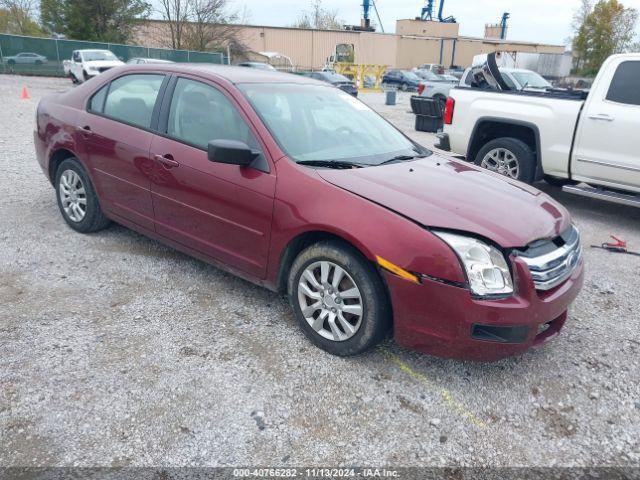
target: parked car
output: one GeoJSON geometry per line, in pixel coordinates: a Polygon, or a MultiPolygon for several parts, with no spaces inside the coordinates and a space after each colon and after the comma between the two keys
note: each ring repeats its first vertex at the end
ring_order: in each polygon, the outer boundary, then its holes
{"type": "Polygon", "coordinates": [[[445,70],[442,64],[426,63],[428,64],[422,64],[417,68],[420,70],[427,70],[431,71],[436,74],[440,74],[444,73],[445,70]]]}
{"type": "MultiPolygon", "coordinates": [[[[611,56],[603,65],[589,93],[557,90],[537,91],[482,90],[473,88],[456,88],[451,91],[445,114],[445,129],[440,141],[440,147],[463,155],[480,166],[528,183],[546,178],[551,184],[564,185],[568,192],[631,205],[640,206],[640,163],[635,136],[640,129],[640,54],[625,54],[611,56]],[[577,186],[577,182],[584,182],[585,186],[577,186]]],[[[500,85],[500,80],[483,68],[486,83],[500,85]]]]}
{"type": "Polygon", "coordinates": [[[63,67],[66,75],[70,77],[74,83],[81,83],[90,79],[116,66],[124,65],[124,62],[119,59],[109,50],[97,50],[91,49],[89,50],[77,50],[73,51],[71,60],[63,62],[63,67]]]}
{"type": "Polygon", "coordinates": [[[174,63],[173,61],[161,59],[149,58],[142,58],[136,57],[130,59],[125,63],[130,64],[161,64],[174,63]]]}
{"type": "Polygon", "coordinates": [[[36,53],[27,52],[23,52],[13,56],[8,56],[3,58],[4,62],[9,65],[25,65],[23,64],[32,65],[41,65],[47,62],[47,58],[43,56],[36,53]]]}
{"type": "Polygon", "coordinates": [[[382,78],[382,84],[383,88],[395,87],[403,91],[411,90],[416,91],[420,85],[421,79],[413,72],[406,70],[391,69],[386,71],[382,78]]]}
{"type": "Polygon", "coordinates": [[[353,96],[358,97],[358,89],[354,82],[348,78],[343,75],[332,72],[310,72],[308,77],[318,80],[326,82],[348,93],[353,96]]]}
{"type": "Polygon", "coordinates": [[[39,104],[34,139],[38,162],[54,187],[62,218],[73,230],[83,233],[100,231],[112,220],[270,289],[287,294],[299,326],[314,344],[336,355],[354,355],[373,347],[392,330],[398,343],[436,355],[492,361],[545,344],[559,333],[567,319],[567,309],[581,288],[583,273],[579,236],[566,209],[542,192],[467,164],[435,155],[406,136],[366,105],[339,89],[306,77],[236,67],[174,64],[149,67],[134,65],[112,70],[72,90],[43,98],[39,104]]]}
{"type": "Polygon", "coordinates": [[[422,79],[421,85],[418,88],[418,92],[420,96],[432,98],[438,102],[441,111],[444,112],[446,99],[451,89],[458,84],[458,80],[454,78],[453,80],[445,78],[445,75],[439,75],[430,70],[416,70],[414,73],[422,79]]]}
{"type": "MultiPolygon", "coordinates": [[[[530,70],[509,68],[498,68],[502,78],[511,91],[520,91],[524,90],[531,91],[539,91],[543,92],[553,88],[552,84],[537,73],[530,70]]],[[[467,68],[460,81],[460,86],[472,86],[473,76],[471,73],[471,68],[467,68]]]]}
{"type": "Polygon", "coordinates": [[[256,69],[273,71],[277,71],[277,69],[271,65],[267,63],[261,62],[243,62],[238,64],[238,66],[245,67],[253,68],[256,69]]]}

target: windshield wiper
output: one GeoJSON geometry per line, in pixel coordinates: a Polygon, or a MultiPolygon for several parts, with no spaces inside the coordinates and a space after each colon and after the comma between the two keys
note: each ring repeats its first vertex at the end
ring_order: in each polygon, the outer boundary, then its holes
{"type": "Polygon", "coordinates": [[[320,160],[304,160],[302,161],[297,161],[297,163],[302,165],[324,167],[330,168],[341,169],[359,168],[372,165],[367,164],[363,164],[344,161],[320,160]]]}
{"type": "Polygon", "coordinates": [[[413,160],[417,158],[425,158],[429,155],[422,154],[418,154],[420,155],[400,155],[396,156],[377,165],[378,166],[393,163],[397,163],[397,162],[413,160]]]}

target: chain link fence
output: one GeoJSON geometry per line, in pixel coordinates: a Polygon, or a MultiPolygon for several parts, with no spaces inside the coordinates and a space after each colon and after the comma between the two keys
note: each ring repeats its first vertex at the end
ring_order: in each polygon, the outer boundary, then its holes
{"type": "Polygon", "coordinates": [[[137,57],[167,60],[176,62],[199,63],[228,64],[228,60],[222,52],[204,52],[166,49],[107,43],[42,38],[0,34],[0,73],[11,74],[23,74],[49,76],[64,76],[63,61],[70,60],[74,50],[87,49],[109,50],[124,62],[137,57]]]}

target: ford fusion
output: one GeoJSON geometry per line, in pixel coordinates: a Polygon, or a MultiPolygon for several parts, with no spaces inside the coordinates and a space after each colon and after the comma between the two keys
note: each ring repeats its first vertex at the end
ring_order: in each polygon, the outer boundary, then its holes
{"type": "Polygon", "coordinates": [[[488,361],[506,357],[546,343],[560,332],[584,278],[579,235],[566,210],[543,193],[531,187],[434,154],[407,138],[363,103],[344,92],[310,78],[238,67],[159,64],[118,67],[68,92],[44,98],[38,106],[35,143],[38,160],[55,189],[62,219],[79,233],[97,232],[114,221],[272,290],[288,295],[296,320],[311,342],[334,355],[358,355],[392,334],[397,343],[437,356],[488,361]]]}

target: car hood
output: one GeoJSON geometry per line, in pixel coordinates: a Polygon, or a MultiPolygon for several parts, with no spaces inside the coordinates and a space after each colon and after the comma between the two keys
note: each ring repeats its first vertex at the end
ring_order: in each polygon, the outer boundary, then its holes
{"type": "Polygon", "coordinates": [[[114,67],[122,65],[124,65],[124,63],[118,60],[104,61],[105,60],[101,61],[95,60],[97,61],[85,61],[84,63],[91,67],[100,68],[110,67],[114,67]]]}
{"type": "Polygon", "coordinates": [[[523,247],[535,240],[556,237],[570,225],[570,217],[566,209],[542,192],[525,184],[505,178],[464,163],[433,155],[427,158],[375,167],[345,170],[318,169],[318,173],[325,181],[369,200],[425,226],[469,232],[489,239],[505,248],[523,247]]]}

